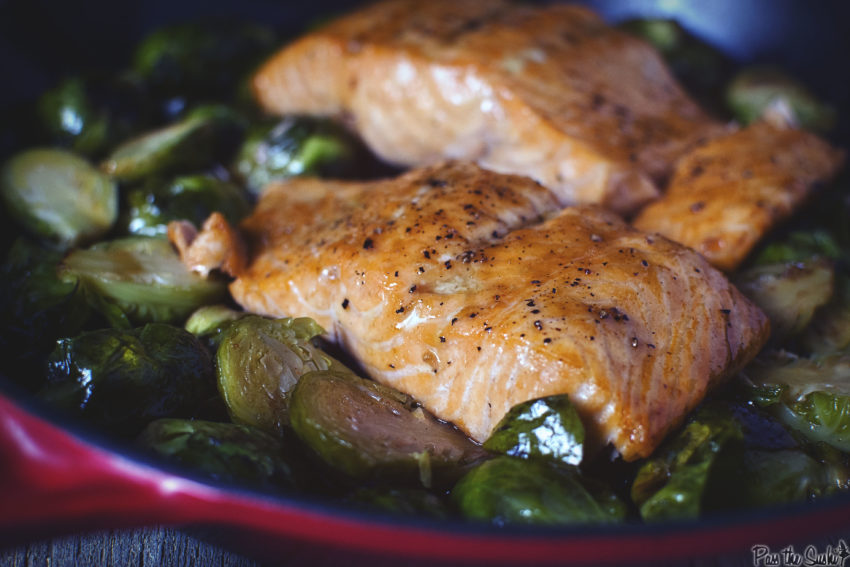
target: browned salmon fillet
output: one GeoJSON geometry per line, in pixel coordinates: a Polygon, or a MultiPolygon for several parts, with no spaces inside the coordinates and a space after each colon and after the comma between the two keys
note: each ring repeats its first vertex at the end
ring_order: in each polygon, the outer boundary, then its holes
{"type": "Polygon", "coordinates": [[[472,160],[491,170],[528,175],[555,191],[562,204],[598,204],[628,214],[658,195],[658,185],[668,176],[673,162],[696,139],[713,131],[715,126],[675,82],[658,53],[645,42],[606,25],[595,13],[575,5],[532,6],[501,1],[459,0],[390,0],[371,5],[336,21],[286,46],[257,71],[253,84],[259,103],[271,113],[308,113],[347,118],[379,156],[398,165],[422,165],[446,158],[472,160]]]}
{"type": "Polygon", "coordinates": [[[642,210],[634,220],[635,226],[642,230],[659,233],[699,251],[715,266],[724,270],[734,270],[747,256],[762,237],[793,213],[820,183],[828,181],[837,173],[843,163],[843,153],[811,133],[801,130],[759,122],[724,136],[715,138],[689,153],[677,164],[674,175],[665,195],[642,210]]]}
{"type": "MultiPolygon", "coordinates": [[[[610,443],[628,460],[648,455],[703,397],[706,391],[745,364],[767,340],[767,318],[696,252],[659,236],[651,237],[630,227],[614,214],[593,206],[561,209],[553,193],[526,177],[489,172],[469,163],[447,162],[411,171],[393,180],[353,183],[300,179],[268,187],[253,214],[240,225],[250,251],[246,269],[238,269],[231,289],[234,299],[248,310],[274,316],[309,316],[317,320],[334,340],[347,349],[373,378],[410,394],[440,418],[453,422],[475,439],[483,441],[512,405],[545,395],[567,393],[578,408],[597,447],[610,443]]],[[[219,262],[220,248],[202,233],[198,240],[219,262]]]]}

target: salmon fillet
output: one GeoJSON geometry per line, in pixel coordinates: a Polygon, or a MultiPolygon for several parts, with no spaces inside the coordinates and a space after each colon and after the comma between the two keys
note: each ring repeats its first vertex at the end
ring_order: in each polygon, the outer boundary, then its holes
{"type": "Polygon", "coordinates": [[[592,448],[611,443],[627,460],[647,456],[711,388],[751,359],[767,338],[768,319],[698,254],[661,236],[651,237],[630,227],[614,214],[593,205],[561,209],[557,197],[527,177],[494,173],[470,163],[445,162],[409,171],[398,178],[374,182],[346,183],[301,178],[267,187],[254,212],[240,227],[250,252],[247,263],[230,286],[233,298],[247,310],[271,316],[310,316],[319,322],[333,339],[353,355],[370,377],[414,396],[437,417],[453,422],[477,441],[483,441],[506,412],[517,403],[552,394],[568,393],[585,420],[592,448]]]}
{"type": "Polygon", "coordinates": [[[829,181],[839,172],[844,154],[810,132],[763,122],[759,122],[721,137],[715,138],[689,153],[677,164],[674,175],[665,195],[642,210],[633,222],[641,230],[659,233],[699,251],[716,267],[729,271],[738,267],[764,235],[791,215],[821,183],[829,181]]]}
{"type": "Polygon", "coordinates": [[[370,5],[284,47],[261,67],[252,80],[256,99],[270,114],[304,113],[336,116],[347,120],[380,157],[399,166],[425,165],[445,158],[470,160],[492,170],[529,176],[555,191],[561,204],[598,204],[627,215],[659,195],[658,186],[668,177],[674,160],[696,140],[711,133],[717,127],[680,88],[655,50],[643,41],[606,25],[593,11],[574,5],[531,6],[500,1],[458,0],[392,0],[370,5]]]}

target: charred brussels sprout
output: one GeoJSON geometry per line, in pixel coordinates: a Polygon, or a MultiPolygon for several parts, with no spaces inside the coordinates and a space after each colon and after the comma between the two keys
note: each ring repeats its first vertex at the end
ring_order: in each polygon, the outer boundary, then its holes
{"type": "Polygon", "coordinates": [[[79,280],[91,298],[114,326],[127,326],[128,322],[181,322],[199,306],[219,301],[226,292],[225,283],[203,278],[191,272],[180,260],[168,241],[160,238],[130,237],[99,243],[87,249],[75,250],[65,258],[60,269],[60,277],[67,281],[79,280]]]}
{"type": "Polygon", "coordinates": [[[820,100],[802,84],[781,70],[774,67],[757,66],[742,69],[728,85],[726,93],[726,102],[737,120],[744,124],[748,124],[770,113],[778,113],[783,120],[788,120],[804,128],[816,131],[827,131],[833,127],[836,119],[835,111],[832,107],[820,100]]]}
{"type": "Polygon", "coordinates": [[[819,357],[805,358],[785,352],[764,353],[746,368],[745,373],[747,379],[754,389],[753,395],[756,401],[767,407],[783,422],[812,441],[826,443],[844,451],[850,451],[850,354],[841,351],[819,357]]]}
{"type": "Polygon", "coordinates": [[[781,344],[787,339],[801,333],[809,324],[817,309],[828,303],[833,295],[834,285],[834,271],[831,262],[824,260],[810,260],[812,261],[765,265],[755,267],[738,274],[736,281],[738,288],[767,314],[771,323],[771,338],[774,344],[781,344]]]}
{"type": "Polygon", "coordinates": [[[178,121],[129,139],[113,150],[101,164],[103,170],[123,182],[135,182],[154,174],[166,174],[193,170],[211,165],[218,160],[227,160],[240,139],[243,126],[242,117],[225,107],[214,105],[197,108],[178,121]]]}
{"type": "Polygon", "coordinates": [[[226,101],[232,98],[241,78],[277,46],[275,35],[271,29],[261,25],[247,22],[218,21],[180,23],[163,27],[153,31],[138,44],[133,55],[133,69],[145,79],[154,93],[161,99],[166,106],[177,107],[199,100],[211,100],[226,101]]]}
{"type": "Polygon", "coordinates": [[[278,438],[251,427],[237,424],[199,420],[164,418],[151,422],[142,432],[137,441],[139,445],[173,461],[194,469],[214,480],[226,482],[238,482],[258,487],[277,489],[297,488],[299,484],[295,468],[287,461],[287,445],[278,438]]]}
{"type": "Polygon", "coordinates": [[[342,177],[353,174],[356,166],[362,165],[362,144],[343,127],[327,119],[307,117],[288,117],[280,121],[257,126],[247,136],[238,152],[232,168],[252,192],[259,194],[264,186],[270,182],[300,175],[312,175],[342,177]]]}
{"type": "Polygon", "coordinates": [[[166,184],[155,179],[141,187],[126,192],[127,212],[124,222],[127,233],[148,236],[161,236],[167,234],[167,226],[169,222],[177,220],[188,220],[198,227],[215,211],[222,213],[231,224],[236,225],[251,209],[246,195],[240,187],[232,183],[207,174],[179,176],[166,184]]]}
{"type": "Polygon", "coordinates": [[[7,161],[0,172],[0,188],[3,200],[13,219],[34,235],[50,240],[63,247],[70,247],[103,236],[112,226],[118,215],[118,197],[116,184],[110,177],[99,171],[83,158],[67,150],[48,148],[37,148],[16,154],[7,161]]]}
{"type": "Polygon", "coordinates": [[[310,318],[292,318],[270,319],[250,314],[229,324],[220,339],[216,354],[219,390],[234,421],[254,426],[270,433],[281,434],[289,422],[289,406],[293,388],[302,375],[313,370],[324,370],[341,365],[310,342],[324,330],[310,318]]]}
{"type": "Polygon", "coordinates": [[[485,452],[452,426],[438,420],[423,410],[412,398],[393,389],[357,376],[347,368],[310,372],[302,376],[294,388],[290,405],[290,422],[296,434],[328,464],[355,478],[370,478],[379,477],[397,479],[401,482],[418,482],[427,487],[456,478],[464,468],[487,456],[485,452]]]}
{"type": "Polygon", "coordinates": [[[697,518],[703,510],[703,497],[711,471],[719,453],[733,443],[743,441],[743,433],[737,421],[715,408],[704,408],[685,426],[683,430],[660,447],[649,460],[641,466],[634,481],[631,492],[633,501],[639,506],[641,516],[648,521],[652,521],[676,518],[697,518]]]}
{"type": "Polygon", "coordinates": [[[525,402],[513,407],[497,425],[490,437],[484,444],[484,448],[490,451],[521,458],[544,459],[559,461],[565,464],[577,465],[582,461],[585,431],[578,413],[566,395],[556,395],[525,402]]]}
{"type": "Polygon", "coordinates": [[[626,506],[614,493],[582,476],[576,467],[562,465],[558,466],[536,461],[500,456],[486,462],[468,472],[451,491],[452,500],[466,518],[502,525],[511,524],[575,524],[610,523],[625,520],[626,506]]]}
{"type": "Polygon", "coordinates": [[[57,251],[45,248],[20,237],[12,245],[3,266],[0,293],[4,326],[2,337],[3,351],[15,357],[19,366],[23,363],[25,367],[18,373],[30,383],[26,386],[39,386],[38,373],[29,371],[28,365],[43,361],[43,357],[53,348],[56,339],[79,334],[90,319],[91,311],[80,286],[74,281],[61,281],[56,273],[63,255],[57,251]]]}
{"type": "Polygon", "coordinates": [[[76,415],[117,435],[136,435],[149,421],[164,417],[191,417],[197,406],[214,392],[214,372],[210,354],[198,339],[183,329],[163,324],[151,324],[130,330],[107,329],[85,332],[73,338],[60,339],[47,360],[47,383],[38,395],[41,399],[71,414],[76,415]]]}

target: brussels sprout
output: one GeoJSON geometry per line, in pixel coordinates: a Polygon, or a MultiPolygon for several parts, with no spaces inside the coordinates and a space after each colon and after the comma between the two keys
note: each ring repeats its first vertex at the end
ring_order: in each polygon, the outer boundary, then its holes
{"type": "Polygon", "coordinates": [[[451,492],[452,500],[466,518],[502,525],[509,524],[575,524],[610,523],[625,520],[626,507],[614,493],[582,476],[576,467],[563,465],[557,466],[540,461],[519,459],[507,456],[499,456],[482,464],[468,472],[454,487],[451,492]]]}
{"type": "Polygon", "coordinates": [[[758,265],[766,265],[808,261],[814,258],[827,258],[835,260],[839,259],[844,253],[829,231],[819,229],[808,231],[794,231],[780,241],[770,243],[762,249],[756,257],[754,263],[758,265]]]}
{"type": "Polygon", "coordinates": [[[24,151],[13,156],[6,162],[0,174],[0,189],[4,203],[16,221],[33,234],[53,241],[65,248],[103,236],[116,220],[118,211],[117,187],[113,180],[96,169],[84,159],[66,150],[47,148],[38,148],[24,151]]]}
{"type": "Polygon", "coordinates": [[[822,132],[830,129],[835,125],[836,117],[835,109],[819,99],[802,84],[780,69],[767,66],[754,66],[741,69],[729,83],[725,96],[726,102],[736,119],[743,124],[748,124],[771,112],[781,113],[783,117],[804,128],[822,132]]]}
{"type": "Polygon", "coordinates": [[[143,431],[136,441],[140,446],[197,471],[212,479],[229,483],[238,482],[264,488],[298,488],[300,483],[294,467],[288,461],[286,444],[280,439],[245,425],[198,420],[164,418],[151,422],[143,431]]]}
{"type": "Polygon", "coordinates": [[[36,104],[36,111],[43,130],[54,144],[69,148],[88,157],[98,156],[110,146],[127,137],[145,125],[149,119],[143,89],[131,74],[123,74],[109,79],[77,76],[68,77],[41,95],[36,104]]]}
{"type": "Polygon", "coordinates": [[[816,312],[802,339],[802,343],[813,353],[828,353],[850,348],[850,277],[844,275],[836,277],[836,289],[831,301],[824,307],[816,312]]]}
{"type": "Polygon", "coordinates": [[[290,116],[282,120],[256,126],[247,136],[238,152],[232,168],[252,192],[259,194],[264,186],[270,182],[300,175],[344,176],[353,174],[363,164],[361,143],[343,127],[327,119],[290,116]]]}
{"type": "Polygon", "coordinates": [[[407,516],[424,517],[439,519],[449,519],[452,515],[449,507],[444,499],[429,491],[421,488],[365,487],[356,490],[346,498],[346,502],[353,504],[360,508],[367,508],[375,511],[407,516]]]}
{"type": "Polygon", "coordinates": [[[309,371],[342,368],[341,364],[312,344],[310,340],[325,331],[310,318],[292,318],[270,319],[250,314],[229,324],[221,336],[216,354],[219,390],[234,421],[254,426],[270,433],[280,434],[289,423],[289,406],[292,390],[301,376],[309,371]]]}
{"type": "Polygon", "coordinates": [[[743,433],[739,423],[726,413],[711,407],[705,407],[676,435],[664,443],[639,469],[631,490],[632,499],[639,507],[641,516],[648,521],[653,521],[677,518],[697,518],[702,510],[703,497],[712,467],[719,453],[732,443],[743,440],[743,433]]]}
{"type": "Polygon", "coordinates": [[[691,93],[707,108],[718,114],[725,114],[723,106],[718,101],[733,68],[732,62],[720,51],[697,37],[685,29],[675,20],[659,18],[629,19],[619,24],[620,29],[644,39],[656,48],[663,57],[673,73],[691,93]]]}
{"type": "Polygon", "coordinates": [[[126,326],[125,318],[132,322],[181,322],[199,306],[219,301],[227,293],[224,282],[205,279],[189,271],[166,239],[143,237],[129,237],[99,243],[87,249],[76,249],[65,258],[60,269],[60,278],[66,281],[79,280],[99,307],[115,326],[126,326]],[[110,306],[117,308],[118,312],[108,310],[110,306]]]}
{"type": "Polygon", "coordinates": [[[213,351],[217,350],[222,336],[231,322],[248,315],[245,311],[237,310],[223,304],[201,306],[191,314],[184,324],[185,329],[209,344],[213,351]]]}
{"type": "Polygon", "coordinates": [[[157,94],[168,102],[176,97],[182,105],[197,100],[209,100],[228,101],[233,96],[242,76],[248,72],[277,46],[276,36],[270,28],[255,23],[227,21],[205,21],[207,22],[180,23],[162,27],[150,33],[138,44],[133,55],[133,69],[143,77],[157,94]]]}
{"type": "Polygon", "coordinates": [[[761,355],[745,369],[745,376],[755,390],[754,395],[759,402],[768,407],[780,420],[812,441],[827,443],[843,451],[850,451],[850,353],[838,352],[820,357],[804,358],[785,352],[772,352],[761,355]]]}
{"type": "Polygon", "coordinates": [[[218,159],[225,159],[235,145],[234,138],[239,138],[242,127],[241,117],[223,106],[205,106],[196,108],[179,121],[128,140],[117,147],[100,165],[103,170],[123,182],[133,182],[154,174],[163,174],[196,169],[210,165],[218,159]]]}
{"type": "Polygon", "coordinates": [[[64,282],[57,277],[57,269],[62,257],[61,252],[45,248],[20,237],[12,244],[2,269],[0,281],[0,297],[2,301],[2,319],[5,323],[2,335],[3,352],[14,357],[18,367],[16,373],[26,380],[26,387],[40,387],[41,372],[30,371],[29,366],[41,363],[46,355],[53,347],[56,339],[78,334],[90,319],[91,311],[81,288],[74,281],[64,282]]]}
{"type": "Polygon", "coordinates": [[[779,344],[804,330],[812,319],[817,309],[829,302],[833,294],[834,276],[832,264],[824,260],[811,260],[813,261],[759,266],[740,272],[736,278],[737,287],[767,314],[771,322],[772,342],[779,344]]]}
{"type": "Polygon", "coordinates": [[[214,373],[211,355],[199,340],[185,330],[165,324],[154,323],[132,330],[104,329],[86,332],[72,338],[60,339],[47,359],[47,384],[38,394],[41,399],[54,406],[102,427],[105,431],[120,435],[135,435],[151,420],[163,417],[191,417],[198,404],[214,393],[214,373]]]}
{"type": "Polygon", "coordinates": [[[289,412],[291,425],[298,436],[328,464],[355,478],[372,478],[378,476],[406,481],[418,481],[427,487],[455,478],[465,468],[488,456],[483,450],[452,426],[435,418],[423,410],[412,398],[393,389],[357,376],[346,368],[309,372],[301,377],[292,392],[289,412]]]}
{"type": "Polygon", "coordinates": [[[147,236],[159,236],[167,234],[167,223],[176,220],[187,220],[198,227],[215,211],[221,212],[231,224],[236,225],[251,209],[246,195],[240,187],[209,174],[179,176],[166,184],[154,179],[141,187],[127,191],[126,198],[128,204],[126,218],[122,220],[128,233],[147,236]]]}
{"type": "Polygon", "coordinates": [[[525,402],[514,406],[500,421],[489,438],[484,444],[484,448],[493,452],[506,454],[515,457],[549,459],[576,466],[582,461],[585,430],[578,414],[567,395],[556,395],[525,402]]]}

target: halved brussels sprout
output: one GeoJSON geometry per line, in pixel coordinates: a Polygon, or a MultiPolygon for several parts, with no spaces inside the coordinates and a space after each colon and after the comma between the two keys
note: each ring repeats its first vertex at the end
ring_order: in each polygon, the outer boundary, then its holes
{"type": "Polygon", "coordinates": [[[13,219],[34,235],[54,241],[63,247],[70,247],[103,236],[112,226],[118,215],[118,197],[116,184],[110,177],[99,171],[83,158],[67,150],[51,148],[37,148],[24,151],[14,155],[6,162],[0,174],[0,194],[13,219]]]}
{"type": "Polygon", "coordinates": [[[247,197],[240,186],[208,174],[178,176],[166,183],[159,180],[151,180],[143,186],[129,190],[126,194],[127,206],[126,218],[122,220],[128,233],[147,236],[159,236],[167,234],[167,226],[169,222],[177,220],[187,220],[196,226],[200,226],[212,212],[221,212],[234,227],[251,209],[247,197]]]}
{"type": "Polygon", "coordinates": [[[817,309],[829,302],[833,294],[834,274],[832,263],[825,260],[812,260],[805,262],[799,262],[758,266],[740,273],[734,280],[741,292],[754,302],[768,315],[771,325],[771,340],[776,344],[780,344],[790,337],[797,335],[807,327],[817,309]]]}
{"type": "Polygon", "coordinates": [[[258,195],[268,183],[299,175],[340,176],[351,175],[357,167],[364,167],[362,143],[344,128],[331,120],[301,116],[290,116],[281,120],[262,124],[254,128],[247,136],[238,152],[232,168],[235,174],[243,180],[250,191],[258,195]]]}
{"type": "Polygon", "coordinates": [[[418,482],[427,487],[453,479],[463,473],[465,468],[487,457],[487,453],[452,426],[436,419],[410,397],[396,390],[357,376],[350,369],[334,369],[312,372],[302,375],[291,394],[290,413],[291,425],[297,435],[329,465],[353,477],[362,479],[379,477],[397,479],[401,482],[418,482]]]}
{"type": "Polygon", "coordinates": [[[234,140],[241,137],[241,117],[223,106],[205,106],[196,108],[179,121],[141,135],[126,141],[113,150],[101,164],[103,170],[123,182],[134,182],[151,175],[187,171],[211,165],[218,159],[225,159],[235,145],[234,140]]]}
{"type": "Polygon", "coordinates": [[[582,461],[585,430],[578,414],[567,395],[555,395],[525,402],[514,406],[500,421],[483,446],[490,451],[516,457],[559,461],[565,464],[578,465],[582,461]]]}
{"type": "Polygon", "coordinates": [[[822,132],[830,129],[834,126],[836,119],[835,109],[819,99],[804,85],[779,68],[768,66],[752,66],[740,70],[729,84],[726,93],[726,102],[737,120],[743,124],[748,124],[771,112],[780,113],[784,118],[804,128],[822,132]]]}
{"type": "Polygon", "coordinates": [[[236,310],[224,304],[203,305],[192,313],[184,324],[184,328],[202,340],[206,341],[213,351],[217,350],[221,338],[231,322],[249,315],[246,311],[236,310]]]}
{"type": "Polygon", "coordinates": [[[818,357],[804,358],[785,352],[772,352],[762,354],[744,370],[746,378],[755,389],[754,395],[761,404],[768,407],[780,420],[812,441],[827,443],[843,451],[850,451],[850,353],[838,352],[818,357]]]}
{"type": "Polygon", "coordinates": [[[850,349],[850,277],[843,275],[836,277],[836,289],[831,301],[816,312],[802,339],[803,344],[812,352],[822,354],[850,349]]]}
{"type": "Polygon", "coordinates": [[[143,431],[136,441],[140,446],[197,471],[215,480],[231,483],[237,482],[263,488],[280,489],[298,488],[300,484],[295,467],[289,462],[286,444],[278,438],[252,427],[230,423],[170,418],[164,418],[151,422],[143,431]]]}
{"type": "Polygon", "coordinates": [[[113,326],[126,326],[128,322],[181,322],[199,306],[217,302],[227,293],[224,282],[203,278],[192,272],[184,265],[168,241],[160,238],[140,237],[129,237],[121,239],[101,242],[87,249],[75,249],[64,260],[60,269],[60,278],[66,281],[79,280],[113,326]],[[111,305],[121,311],[110,310],[111,305]]]}
{"type": "Polygon", "coordinates": [[[302,375],[311,371],[342,367],[339,363],[311,343],[311,339],[325,332],[314,320],[307,318],[289,318],[271,319],[255,315],[248,315],[231,322],[221,335],[216,353],[219,390],[234,421],[254,426],[273,434],[281,434],[289,422],[289,406],[293,388],[302,375]]]}
{"type": "Polygon", "coordinates": [[[582,476],[576,467],[548,463],[505,456],[499,456],[482,464],[468,472],[454,487],[451,492],[452,500],[466,518],[500,525],[513,524],[546,524],[550,525],[612,523],[624,520],[626,516],[626,506],[613,492],[589,479],[582,476]]]}
{"type": "Polygon", "coordinates": [[[631,490],[632,499],[639,507],[641,515],[646,522],[677,518],[698,518],[703,509],[703,496],[710,477],[711,470],[719,453],[733,443],[743,441],[744,435],[739,423],[725,412],[706,406],[697,413],[681,431],[663,444],[639,469],[631,490]]]}
{"type": "Polygon", "coordinates": [[[38,396],[47,403],[99,426],[108,433],[119,435],[135,435],[150,421],[163,417],[191,417],[196,408],[214,392],[214,373],[211,355],[199,340],[185,330],[170,325],[153,323],[140,328],[128,330],[106,329],[86,332],[72,338],[60,339],[47,359],[47,383],[38,396]]]}

